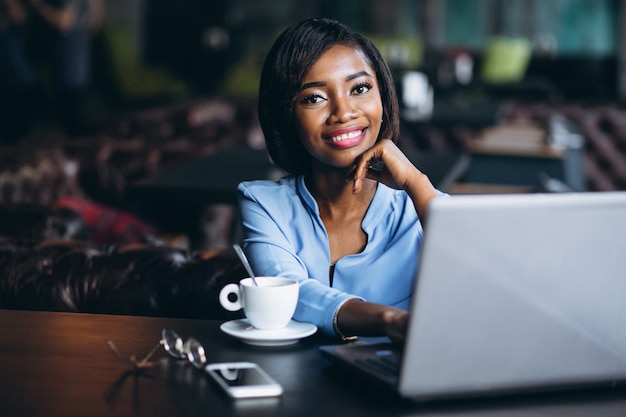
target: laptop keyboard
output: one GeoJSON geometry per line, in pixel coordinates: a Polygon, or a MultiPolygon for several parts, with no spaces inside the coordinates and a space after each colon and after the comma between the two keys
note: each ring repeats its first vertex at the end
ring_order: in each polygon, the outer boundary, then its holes
{"type": "Polygon", "coordinates": [[[396,355],[389,351],[379,352],[376,357],[371,357],[356,360],[359,364],[373,370],[378,373],[388,377],[397,377],[400,371],[401,360],[398,354],[396,355]]]}

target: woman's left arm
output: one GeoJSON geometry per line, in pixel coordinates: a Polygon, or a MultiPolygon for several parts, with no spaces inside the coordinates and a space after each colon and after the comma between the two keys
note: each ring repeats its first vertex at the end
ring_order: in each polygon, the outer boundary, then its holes
{"type": "Polygon", "coordinates": [[[419,217],[423,222],[426,217],[429,202],[439,194],[426,175],[417,168],[391,140],[383,139],[360,156],[355,169],[353,183],[353,192],[357,193],[361,191],[363,179],[369,178],[380,182],[391,188],[405,190],[413,202],[419,217]]]}

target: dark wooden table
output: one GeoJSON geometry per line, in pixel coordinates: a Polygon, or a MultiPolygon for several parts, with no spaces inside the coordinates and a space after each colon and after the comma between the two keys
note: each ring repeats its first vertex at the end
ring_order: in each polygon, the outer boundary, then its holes
{"type": "Polygon", "coordinates": [[[474,401],[465,401],[416,404],[399,398],[330,364],[318,353],[317,345],[332,341],[317,334],[288,347],[264,348],[249,346],[222,333],[218,321],[0,310],[0,416],[90,417],[105,416],[290,416],[416,416],[420,415],[471,416],[626,416],[626,390],[620,389],[474,401]],[[160,349],[155,356],[161,364],[144,374],[133,374],[130,367],[117,359],[105,344],[112,339],[123,354],[143,356],[158,342],[162,327],[171,327],[184,338],[194,336],[205,346],[210,362],[243,360],[257,362],[282,384],[285,390],[281,398],[268,400],[230,400],[199,370],[171,359],[160,349]]]}

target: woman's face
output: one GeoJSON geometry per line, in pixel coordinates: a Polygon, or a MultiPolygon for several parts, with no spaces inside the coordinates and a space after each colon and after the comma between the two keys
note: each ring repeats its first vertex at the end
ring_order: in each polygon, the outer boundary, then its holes
{"type": "Polygon", "coordinates": [[[360,50],[342,45],[335,45],[320,56],[303,78],[299,93],[296,98],[294,111],[299,138],[316,163],[337,168],[347,168],[353,166],[357,157],[376,143],[382,123],[383,109],[382,101],[375,73],[365,56],[360,50]]]}

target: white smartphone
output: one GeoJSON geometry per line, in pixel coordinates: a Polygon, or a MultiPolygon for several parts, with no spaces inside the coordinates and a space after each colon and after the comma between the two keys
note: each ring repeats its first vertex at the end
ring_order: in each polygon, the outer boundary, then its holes
{"type": "Polygon", "coordinates": [[[215,363],[206,365],[205,370],[230,397],[235,398],[251,398],[280,396],[283,391],[282,386],[271,377],[257,364],[249,362],[232,362],[230,363],[215,363]]]}

